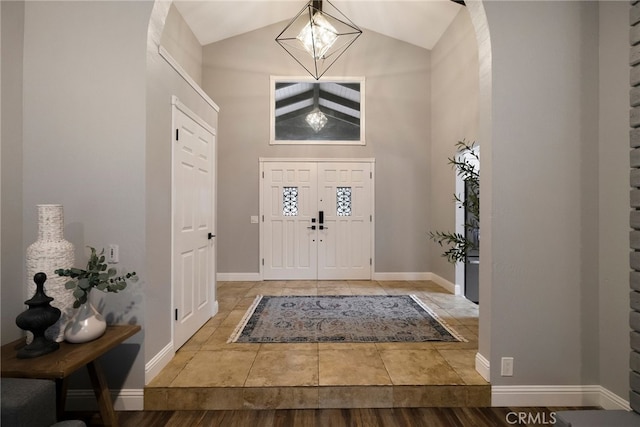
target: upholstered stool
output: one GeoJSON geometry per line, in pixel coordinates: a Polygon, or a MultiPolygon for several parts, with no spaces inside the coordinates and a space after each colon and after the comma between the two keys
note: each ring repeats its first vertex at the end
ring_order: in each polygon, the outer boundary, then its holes
{"type": "Polygon", "coordinates": [[[56,424],[56,393],[55,382],[48,380],[13,378],[1,378],[0,383],[1,425],[9,427],[49,427],[54,425],[58,427],[85,427],[85,423],[81,421],[64,421],[56,424]]]}

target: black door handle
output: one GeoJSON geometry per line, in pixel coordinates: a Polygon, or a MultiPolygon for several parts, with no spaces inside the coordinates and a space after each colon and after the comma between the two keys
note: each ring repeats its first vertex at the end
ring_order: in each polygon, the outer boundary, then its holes
{"type": "Polygon", "coordinates": [[[213,237],[217,237],[215,235],[210,232],[208,234],[208,238],[210,241],[213,237]]]}
{"type": "Polygon", "coordinates": [[[318,218],[319,224],[323,224],[324,222],[324,213],[323,211],[319,211],[318,216],[319,220],[318,218]]]}

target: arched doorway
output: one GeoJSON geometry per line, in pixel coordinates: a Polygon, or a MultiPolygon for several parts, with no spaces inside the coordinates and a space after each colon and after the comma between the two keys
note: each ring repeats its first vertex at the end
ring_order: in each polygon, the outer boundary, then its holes
{"type": "MultiPolygon", "coordinates": [[[[486,20],[482,2],[469,2],[468,8],[478,35],[481,59],[481,82],[482,88],[481,111],[489,111],[490,100],[488,98],[490,91],[490,67],[490,45],[486,20]]],[[[170,294],[170,285],[163,277],[171,277],[167,270],[169,254],[169,249],[164,247],[166,243],[149,235],[148,240],[153,240],[154,256],[148,255],[150,269],[159,285],[149,292],[148,298],[162,306],[171,307],[170,294]]],[[[149,337],[153,337],[153,341],[145,343],[148,364],[159,355],[161,360],[170,359],[171,351],[166,347],[162,348],[161,343],[171,341],[166,332],[170,330],[170,317],[155,310],[147,310],[145,314],[149,337]]],[[[149,24],[147,54],[149,72],[155,68],[159,60],[158,49],[165,22],[171,2],[155,1],[149,24]]],[[[480,353],[488,357],[479,356],[478,370],[488,379],[488,362],[486,366],[483,361],[488,360],[489,350],[489,325],[482,320],[490,311],[490,287],[484,283],[491,283],[485,277],[490,277],[491,271],[480,271],[480,287],[486,303],[480,315],[480,353]]],[[[481,137],[484,155],[490,155],[489,114],[481,114],[481,137]]],[[[483,259],[490,260],[490,251],[488,245],[490,241],[490,225],[483,223],[481,214],[481,227],[483,227],[483,239],[487,242],[483,247],[483,259]]],[[[157,89],[151,81],[148,85],[148,116],[156,107],[158,101],[153,92],[157,89]]],[[[146,147],[153,157],[165,157],[166,153],[159,153],[150,131],[146,147]]],[[[152,222],[159,225],[169,222],[168,215],[154,212],[152,222]]],[[[166,195],[152,193],[150,204],[166,204],[166,195]]],[[[483,187],[485,182],[489,182],[490,168],[483,165],[483,187]]],[[[151,171],[159,180],[166,183],[167,176],[160,171],[151,171]]],[[[490,205],[490,192],[483,193],[483,200],[487,201],[486,206],[490,205]]],[[[150,367],[146,370],[151,378],[154,369],[150,367]]],[[[162,362],[158,362],[156,366],[162,366],[162,362]]],[[[152,178],[148,172],[148,181],[152,178]]],[[[485,265],[490,266],[489,261],[485,265]]]]}

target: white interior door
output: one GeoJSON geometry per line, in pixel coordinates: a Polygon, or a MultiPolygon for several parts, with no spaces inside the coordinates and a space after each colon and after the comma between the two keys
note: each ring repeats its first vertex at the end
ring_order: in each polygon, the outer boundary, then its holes
{"type": "Polygon", "coordinates": [[[370,279],[372,270],[373,190],[372,162],[281,161],[277,162],[262,162],[262,273],[265,280],[323,280],[370,279]]]}
{"type": "Polygon", "coordinates": [[[213,315],[215,294],[215,241],[214,237],[215,165],[215,134],[213,129],[183,106],[174,103],[173,118],[175,127],[173,148],[173,228],[172,279],[174,314],[173,340],[175,350],[180,347],[213,315]]]}

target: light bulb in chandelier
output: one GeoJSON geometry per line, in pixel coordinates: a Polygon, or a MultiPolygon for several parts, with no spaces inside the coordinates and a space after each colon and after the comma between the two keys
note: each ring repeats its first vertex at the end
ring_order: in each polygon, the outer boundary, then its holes
{"type": "Polygon", "coordinates": [[[310,112],[306,117],[306,121],[309,125],[316,133],[320,131],[327,124],[328,120],[325,114],[320,110],[320,109],[316,108],[310,112]]]}
{"type": "Polygon", "coordinates": [[[325,18],[321,12],[316,12],[312,18],[300,32],[296,38],[300,42],[306,51],[317,60],[323,58],[325,54],[334,44],[338,37],[337,31],[333,25],[325,18]]]}

